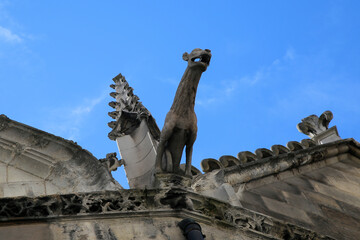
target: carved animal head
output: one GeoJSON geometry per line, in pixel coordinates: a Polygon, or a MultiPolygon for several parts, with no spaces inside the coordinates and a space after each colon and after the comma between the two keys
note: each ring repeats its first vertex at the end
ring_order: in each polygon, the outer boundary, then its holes
{"type": "Polygon", "coordinates": [[[189,55],[186,51],[183,55],[183,60],[187,61],[188,63],[188,67],[194,69],[198,68],[199,69],[203,72],[206,71],[206,70],[210,63],[211,56],[211,51],[208,49],[203,50],[199,48],[195,48],[189,55]]]}

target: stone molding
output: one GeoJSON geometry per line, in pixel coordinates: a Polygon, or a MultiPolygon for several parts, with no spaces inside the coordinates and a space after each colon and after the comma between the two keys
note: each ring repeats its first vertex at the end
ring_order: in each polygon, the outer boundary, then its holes
{"type": "Polygon", "coordinates": [[[227,203],[193,193],[181,188],[169,188],[171,189],[138,190],[126,190],[72,194],[58,195],[54,195],[32,198],[27,197],[15,198],[6,198],[0,199],[0,222],[7,223],[14,221],[48,221],[52,219],[67,217],[109,217],[115,214],[124,214],[128,216],[137,215],[148,215],[168,216],[172,214],[176,216],[184,215],[189,216],[200,221],[204,221],[219,225],[241,230],[270,238],[281,239],[287,238],[292,239],[332,239],[301,227],[279,221],[267,216],[250,211],[240,207],[234,207],[227,203]]]}

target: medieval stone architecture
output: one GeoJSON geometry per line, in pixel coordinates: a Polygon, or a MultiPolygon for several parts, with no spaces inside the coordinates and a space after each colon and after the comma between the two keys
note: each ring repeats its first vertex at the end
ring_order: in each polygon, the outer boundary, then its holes
{"type": "Polygon", "coordinates": [[[187,176],[185,165],[180,165],[177,171],[156,172],[156,160],[160,136],[160,131],[152,115],[142,104],[122,75],[118,75],[111,86],[115,91],[109,94],[116,99],[108,104],[115,109],[108,114],[115,120],[109,123],[110,129],[109,138],[117,142],[120,154],[110,153],[103,159],[98,159],[75,143],[12,120],[0,114],[0,239],[13,240],[114,240],[137,239],[169,239],[173,240],[200,239],[216,240],[221,239],[239,240],[262,239],[359,239],[360,233],[360,144],[353,139],[341,139],[335,126],[328,128],[333,115],[329,110],[320,116],[312,115],[303,119],[297,126],[299,130],[310,137],[299,142],[291,141],[286,146],[274,145],[269,149],[259,148],[254,152],[244,151],[235,156],[224,155],[218,159],[208,158],[201,161],[201,171],[191,165],[191,176],[187,176]],[[123,165],[131,188],[124,189],[113,179],[111,172],[123,165]]]}

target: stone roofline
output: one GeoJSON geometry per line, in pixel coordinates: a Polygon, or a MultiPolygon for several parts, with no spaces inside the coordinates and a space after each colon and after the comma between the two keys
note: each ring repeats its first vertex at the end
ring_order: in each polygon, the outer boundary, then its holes
{"type": "Polygon", "coordinates": [[[242,165],[226,168],[224,170],[225,181],[231,183],[235,182],[240,183],[244,183],[252,181],[271,175],[275,175],[285,171],[313,163],[330,159],[334,157],[339,157],[344,154],[350,154],[360,159],[360,143],[352,138],[350,138],[315,146],[305,149],[303,149],[293,152],[281,154],[277,156],[271,156],[257,161],[246,163],[242,165]]]}
{"type": "Polygon", "coordinates": [[[2,113],[0,116],[0,132],[5,130],[10,127],[12,127],[26,132],[33,135],[34,137],[33,142],[35,145],[39,145],[39,147],[46,144],[51,141],[71,149],[75,152],[79,151],[83,151],[87,153],[91,157],[95,158],[92,154],[92,153],[85,149],[84,149],[74,141],[65,139],[63,138],[47,132],[33,127],[16,121],[11,119],[2,113]]]}
{"type": "Polygon", "coordinates": [[[112,190],[123,189],[120,185],[111,175],[105,161],[105,163],[100,161],[89,152],[81,147],[76,143],[37,129],[10,119],[4,115],[0,115],[0,190],[0,198],[4,197],[25,196],[35,196],[55,194],[62,194],[76,192],[84,192],[104,190],[112,190]]]}
{"type": "Polygon", "coordinates": [[[290,236],[294,239],[333,239],[305,228],[278,220],[271,217],[248,210],[241,207],[235,207],[225,202],[221,201],[195,193],[183,188],[170,188],[166,189],[141,190],[137,189],[71,194],[53,195],[34,197],[0,198],[0,222],[8,223],[13,222],[44,222],[58,221],[59,219],[104,218],[111,218],[156,217],[167,217],[186,218],[190,217],[202,223],[213,224],[232,229],[246,235],[256,237],[262,236],[267,239],[282,239],[286,236],[290,236]]]}
{"type": "Polygon", "coordinates": [[[202,175],[196,177],[193,181],[192,188],[196,189],[203,188],[199,186],[209,185],[213,185],[208,183],[212,182],[216,186],[220,186],[225,183],[229,184],[235,188],[235,190],[241,185],[247,183],[252,183],[270,176],[277,178],[281,175],[290,170],[296,169],[300,171],[301,167],[308,166],[312,164],[319,163],[326,165],[344,159],[350,155],[360,159],[360,143],[351,138],[305,148],[295,149],[290,152],[282,153],[278,155],[273,155],[243,163],[238,160],[234,163],[236,158],[231,156],[224,156],[218,161],[214,159],[210,159],[213,162],[217,161],[219,165],[223,166],[222,162],[227,158],[234,161],[230,166],[212,170],[202,175]]]}

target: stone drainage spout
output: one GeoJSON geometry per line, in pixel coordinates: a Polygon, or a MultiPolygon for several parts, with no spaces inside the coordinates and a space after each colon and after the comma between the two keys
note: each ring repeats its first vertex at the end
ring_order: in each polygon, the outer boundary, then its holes
{"type": "Polygon", "coordinates": [[[178,224],[178,225],[183,232],[183,233],[187,240],[203,240],[205,237],[206,236],[202,234],[201,227],[199,224],[192,219],[188,218],[184,219],[178,224]]]}

